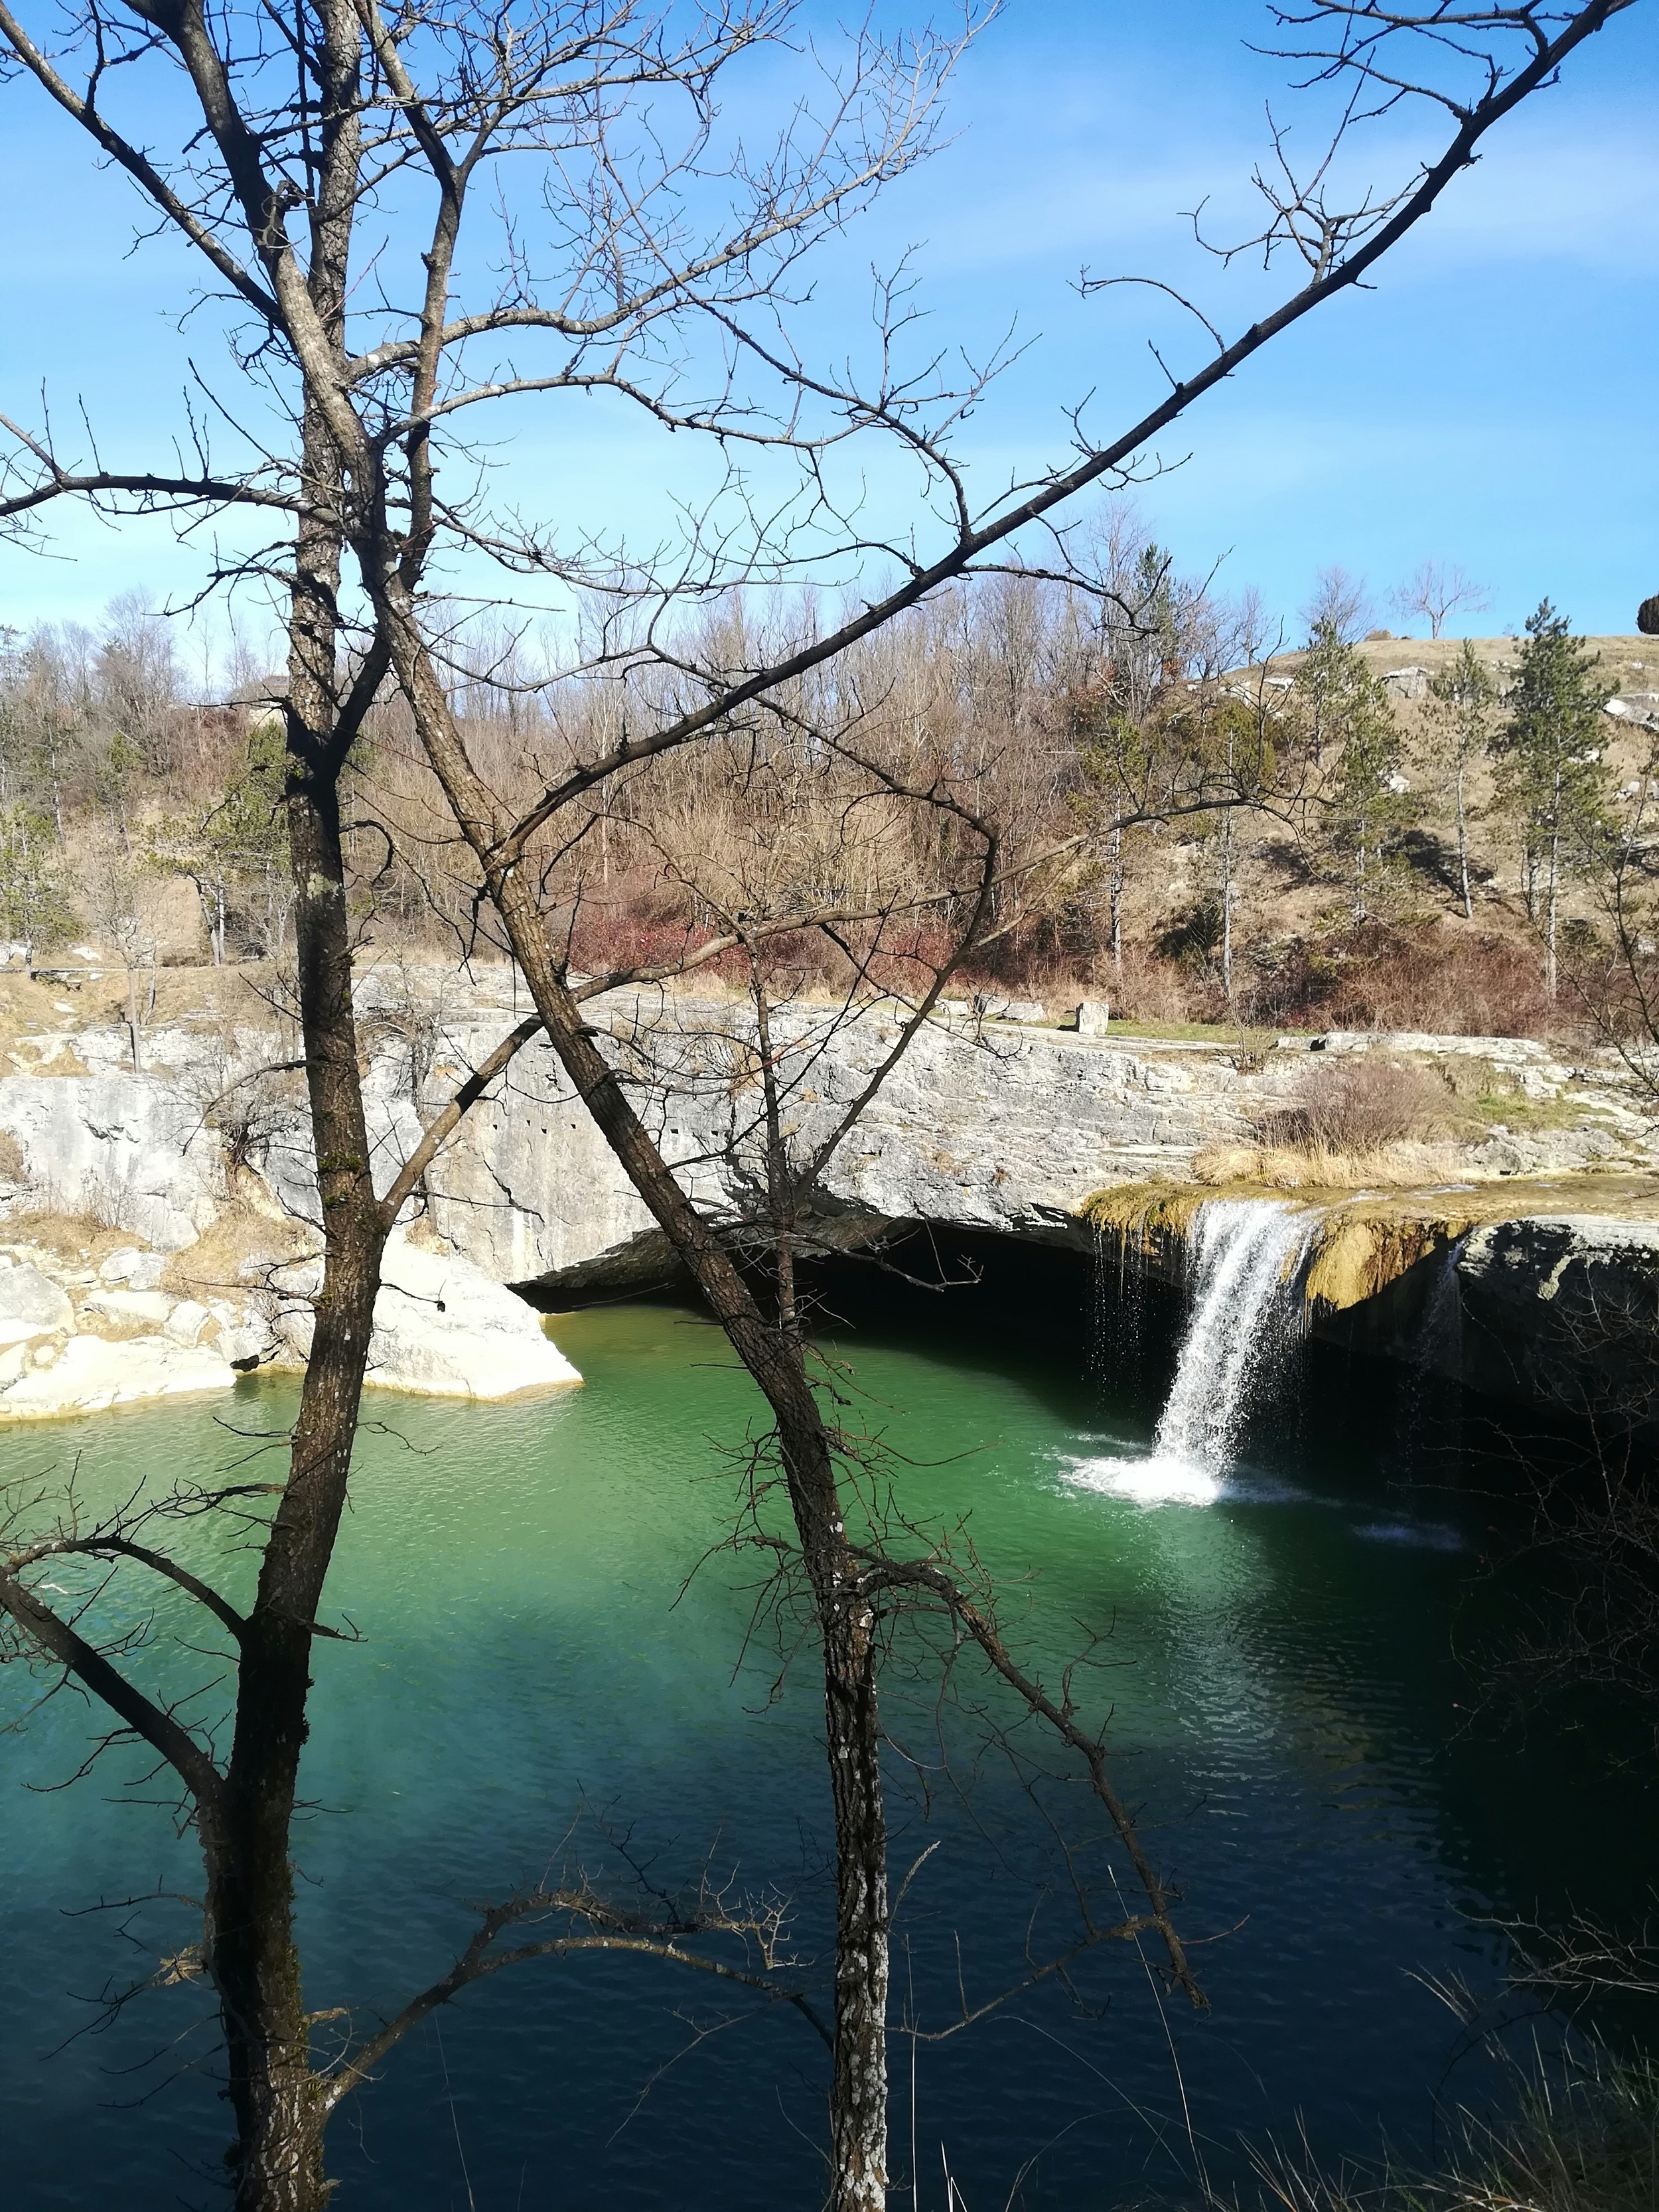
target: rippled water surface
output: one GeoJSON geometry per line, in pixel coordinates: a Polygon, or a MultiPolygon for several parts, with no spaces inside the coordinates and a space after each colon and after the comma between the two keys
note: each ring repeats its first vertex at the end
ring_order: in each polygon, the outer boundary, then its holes
{"type": "MultiPolygon", "coordinates": [[[[1458,1655],[1494,1628],[1478,1573],[1487,1523],[1479,1504],[1391,1487],[1380,1448],[1258,1437],[1224,1479],[1152,1457],[1158,1398],[1103,1400],[1075,1356],[952,1336],[848,1340],[848,1389],[893,1452],[886,1470],[904,1514],[957,1518],[996,1573],[1016,1639],[1048,1668],[1099,1638],[1081,1696],[1110,1725],[1120,1777],[1180,1883],[1212,2008],[1167,2018],[1200,2148],[1218,2174],[1237,2173],[1239,2136],[1306,2130],[1330,2154],[1421,2140],[1455,2030],[1431,1980],[1493,1986],[1502,1952],[1485,1920],[1561,1905],[1628,1911],[1654,1859],[1654,1805],[1595,1729],[1471,1730],[1458,1655]]],[[[307,1992],[316,2008],[392,2009],[444,1967],[486,1900],[577,1853],[615,1879],[605,1832],[667,1888],[711,1869],[793,1899],[802,1957],[822,1957],[827,1822],[810,1663],[778,1685],[775,1630],[749,1638],[759,1566],[714,1545],[732,1526],[739,1443],[757,1406],[714,1331],[673,1308],[594,1311],[556,1324],[586,1387],[518,1407],[445,1407],[374,1395],[330,1601],[362,1640],[320,1645],[297,1852],[307,1992]]],[[[818,2200],[823,2053],[808,2026],[637,1961],[587,1958],[522,1967],[471,1994],[391,2058],[331,2140],[341,2208],[811,2208],[818,2200]]],[[[161,1786],[120,1752],[68,1789],[96,1723],[12,1668],[1,1674],[0,1869],[9,1999],[0,2014],[0,2193],[9,2208],[212,2203],[225,2127],[198,1986],[152,1992],[94,2034],[99,1992],[137,1982],[191,1935],[185,1907],[88,1908],[157,1891],[195,1894],[200,1872],[161,1786]]],[[[922,2207],[944,2203],[945,2160],[974,2212],[1019,2203],[1079,2208],[1178,2187],[1188,2150],[1170,2039],[1141,1963],[1121,1946],[1081,1968],[1075,2002],[1052,1984],[951,2041],[895,2049],[895,2169],[908,2184],[914,2140],[922,2207]]],[[[1064,1869],[1042,1807],[1098,1872],[1087,1802],[975,1746],[961,1711],[936,1731],[927,1688],[901,1667],[890,1712],[914,1767],[894,1761],[896,1868],[938,1841],[903,1902],[896,1997],[936,2027],[1067,1939],[1064,1869]]],[[[5,1474],[70,1471],[93,1503],[179,1473],[264,1472],[256,1432],[281,1429],[294,1394],[267,1381],[222,1404],[143,1411],[0,1439],[5,1474]]],[[[163,1601],[143,1668],[218,1709],[213,1662],[169,1648],[180,1613],[163,1601]]]]}

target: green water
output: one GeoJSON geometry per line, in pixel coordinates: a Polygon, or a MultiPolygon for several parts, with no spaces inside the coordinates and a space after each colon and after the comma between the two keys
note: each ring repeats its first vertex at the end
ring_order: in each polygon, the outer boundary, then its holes
{"type": "MultiPolygon", "coordinates": [[[[1048,1667],[1102,1638],[1087,1695],[1183,1897],[1212,2010],[1168,2019],[1200,2145],[1216,2174],[1237,2173],[1239,2136],[1306,2130],[1331,2155],[1423,2140],[1456,2027],[1427,1978],[1495,1987],[1503,1946],[1483,1920],[1564,1904],[1627,1915],[1644,1891],[1658,1823],[1640,1768],[1610,1764],[1598,1729],[1533,1726],[1523,1738],[1470,1725],[1461,1652],[1491,1630],[1483,1509],[1389,1487],[1394,1412],[1340,1389],[1351,1423],[1256,1437],[1250,1471],[1212,1504],[1146,1505],[1113,1486],[1149,1437],[1158,1390],[1099,1392],[1067,1338],[1020,1350],[945,1328],[849,1339],[850,1385],[892,1448],[899,1504],[912,1516],[963,1516],[981,1558],[1017,1583],[1004,1602],[1018,1642],[1048,1667]]],[[[568,1317],[555,1332],[587,1382],[550,1401],[497,1409],[373,1396],[330,1601],[362,1640],[320,1646],[297,1853],[308,2000],[369,2020],[434,1977],[470,1932],[471,1908],[572,1856],[619,1881],[606,1832],[669,1888],[710,1866],[794,1900],[799,1950],[823,1958],[828,1829],[810,1661],[775,1688],[775,1645],[749,1632],[758,1568],[726,1551],[685,1578],[732,1524],[738,1441],[757,1411],[718,1334],[684,1312],[647,1305],[568,1317]]],[[[524,1967],[476,1991],[397,2053],[331,2139],[342,2207],[811,2208],[821,2182],[823,2049],[794,2014],[726,2004],[731,2026],[686,2048],[723,2008],[652,1965],[592,1959],[524,1967]]],[[[91,1911],[100,1902],[195,1888],[198,1867],[159,1785],[119,1752],[70,1789],[96,1721],[9,1667],[0,1677],[0,1880],[10,1998],[0,2017],[0,2175],[9,2208],[212,2203],[225,2124],[200,1987],[154,1991],[93,2034],[99,1991],[131,1984],[191,1936],[187,1911],[163,1901],[91,1911]]],[[[1138,1961],[1120,1951],[1085,1965],[1076,2003],[1052,1985],[951,2043],[896,2060],[895,2174],[908,2183],[914,2133],[922,2207],[943,2203],[945,2156],[975,2212],[1018,2201],[1079,2208],[1179,2185],[1190,2156],[1165,2025],[1138,1961]]],[[[936,1734],[929,1688],[895,1668],[890,1718],[917,1765],[893,1761],[896,1863],[938,1842],[904,1905],[896,1979],[929,2022],[951,2015],[958,1955],[973,1998],[1018,1978],[1029,1926],[1035,1952],[1066,1938],[1063,1865],[1017,1773],[956,1714],[936,1734]]],[[[264,1474],[294,1393],[265,1381],[222,1403],[129,1413],[0,1440],[0,1472],[77,1476],[91,1503],[183,1474],[264,1474]]],[[[215,1665],[169,1639],[184,1613],[161,1598],[139,1670],[218,1711],[215,1665]]],[[[1097,1872],[1088,1802],[1058,1783],[1036,1794],[1097,1872]]],[[[246,1584],[249,1560],[203,1530],[196,1551],[246,1584]]]]}

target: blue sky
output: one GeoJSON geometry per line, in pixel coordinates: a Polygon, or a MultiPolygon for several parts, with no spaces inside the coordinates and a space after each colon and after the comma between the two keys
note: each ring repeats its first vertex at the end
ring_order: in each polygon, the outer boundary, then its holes
{"type": "MultiPolygon", "coordinates": [[[[1642,0],[1575,62],[1565,82],[1496,134],[1480,165],[1380,272],[1376,289],[1325,307],[1189,416],[1161,451],[1172,470],[1139,495],[1143,514],[1190,570],[1224,556],[1224,583],[1259,586],[1272,609],[1293,616],[1322,566],[1338,562],[1382,592],[1426,556],[1460,562],[1494,591],[1483,629],[1515,625],[1545,592],[1589,632],[1630,630],[1638,599],[1659,588],[1659,467],[1653,430],[1659,167],[1653,0],[1642,0]]],[[[1218,235],[1249,228],[1249,169],[1266,146],[1265,99],[1313,141],[1280,66],[1246,50],[1269,21],[1257,0],[1096,0],[1090,5],[1012,0],[963,64],[951,102],[951,143],[893,191],[827,266],[813,319],[827,335],[863,316],[869,266],[913,248],[930,343],[983,350],[1012,320],[1028,349],[969,426],[962,447],[981,494],[1065,453],[1065,408],[1089,392],[1097,430],[1133,418],[1159,386],[1147,336],[1191,363],[1199,346],[1148,294],[1121,290],[1083,302],[1070,286],[1079,270],[1152,275],[1190,289],[1224,327],[1243,323],[1284,280],[1202,256],[1181,212],[1206,199],[1218,235]]],[[[16,85],[0,88],[0,261],[7,311],[0,334],[0,411],[30,417],[44,388],[70,447],[82,406],[106,455],[164,459],[194,362],[218,381],[222,342],[205,317],[180,332],[170,319],[189,281],[182,253],[165,244],[131,248],[133,198],[123,179],[92,171],[76,133],[16,85]]],[[[501,459],[525,507],[655,531],[665,494],[659,441],[623,417],[524,415],[501,459]]],[[[210,551],[150,523],[110,527],[64,516],[48,560],[0,547],[0,622],[93,617],[118,591],[187,594],[204,574],[210,551]]],[[[1429,137],[1396,118],[1372,133],[1367,173],[1396,176],[1429,137]]],[[[869,498],[890,524],[902,512],[900,486],[872,483],[869,498]]]]}

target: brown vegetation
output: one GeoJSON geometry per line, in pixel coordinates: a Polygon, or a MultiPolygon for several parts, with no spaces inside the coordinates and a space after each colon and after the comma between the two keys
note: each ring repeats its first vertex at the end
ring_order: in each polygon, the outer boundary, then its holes
{"type": "MultiPolygon", "coordinates": [[[[1281,670],[1293,681],[1304,656],[1283,655],[1248,711],[1242,697],[1261,674],[1226,676],[1253,641],[1244,614],[1195,586],[1162,586],[1163,642],[1055,585],[1000,576],[945,592],[851,653],[836,683],[860,698],[865,740],[896,763],[948,775],[1002,826],[1008,865],[994,921],[960,982],[1065,1003],[1097,994],[1127,1019],[1508,1036],[1569,1035],[1590,1024],[1573,992],[1551,1003],[1485,769],[1471,771],[1474,920],[1462,914],[1435,733],[1420,700],[1395,702],[1410,789],[1391,799],[1390,852],[1363,922],[1333,900],[1341,867],[1324,827],[1342,750],[1286,775],[1298,729],[1281,670]],[[1178,800],[1169,818],[1112,830],[1125,802],[1121,740],[1105,789],[1102,733],[1128,712],[1178,759],[1134,763],[1138,799],[1178,800]],[[1278,786],[1240,793],[1210,756],[1269,717],[1278,786]]],[[[241,706],[191,702],[160,626],[131,599],[116,605],[104,635],[43,629],[0,658],[0,781],[41,846],[46,935],[97,943],[105,975],[62,978],[80,1017],[121,1018],[127,1001],[116,908],[131,908],[128,951],[167,1019],[168,962],[284,958],[287,924],[274,781],[261,764],[266,684],[244,660],[241,706]],[[121,712],[145,733],[129,744],[121,712]]],[[[748,901],[841,890],[866,907],[951,880],[963,854],[912,807],[878,805],[805,734],[830,708],[804,687],[796,737],[785,720],[606,778],[551,867],[572,964],[588,974],[677,960],[718,933],[718,916],[748,901]]],[[[430,957],[481,946],[474,870],[400,703],[374,708],[351,764],[346,855],[358,926],[369,943],[430,957]]],[[[514,642],[480,635],[459,642],[454,699],[475,757],[510,808],[604,745],[615,700],[602,684],[559,686],[557,708],[514,642]]],[[[855,931],[844,951],[817,933],[774,948],[802,994],[839,991],[860,951],[855,931]]],[[[754,610],[732,608],[688,643],[696,659],[766,650],[765,624],[754,610]]],[[[1453,641],[1396,640],[1358,649],[1372,673],[1440,665],[1453,641]]],[[[1136,565],[1158,554],[1124,513],[1113,519],[1112,569],[1133,607],[1136,565]]],[[[951,927],[948,909],[915,921],[916,954],[933,957],[951,927]]],[[[700,969],[700,988],[743,987],[736,948],[700,969]]],[[[1645,681],[1623,641],[1602,641],[1607,671],[1645,681]]],[[[1502,639],[1477,648],[1498,675],[1516,647],[1502,639]]],[[[902,984],[890,933],[880,984],[902,984]]],[[[665,676],[656,712],[679,703],[665,676]]]]}
{"type": "Polygon", "coordinates": [[[1295,1103],[1265,1117],[1261,1129],[1268,1146],[1328,1155],[1366,1155],[1406,1141],[1425,1141],[1448,1133],[1452,1101],[1445,1082],[1425,1069],[1368,1054],[1316,1060],[1302,1079],[1295,1103]]]}

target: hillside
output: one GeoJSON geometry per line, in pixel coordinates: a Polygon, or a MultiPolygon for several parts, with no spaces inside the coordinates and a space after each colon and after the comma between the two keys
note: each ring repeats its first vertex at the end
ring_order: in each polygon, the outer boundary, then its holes
{"type": "MultiPolygon", "coordinates": [[[[921,763],[1001,823],[1010,875],[988,941],[951,988],[1010,993],[1060,1009],[1091,996],[1143,1023],[1307,1030],[1333,1027],[1588,1039],[1601,1018],[1571,979],[1551,1000],[1516,818],[1501,807],[1492,757],[1473,758],[1463,787],[1471,912],[1462,911],[1454,791],[1426,684],[1458,660],[1462,639],[1371,638],[1356,648],[1358,665],[1383,684],[1395,758],[1363,912],[1343,846],[1346,740],[1310,744],[1301,724],[1304,652],[1218,678],[1194,673],[1221,635],[1211,614],[1157,640],[1080,631],[1075,607],[1059,594],[1006,580],[921,611],[860,677],[879,703],[865,725],[921,781],[921,763]],[[1243,804],[1210,805],[1206,729],[1254,691],[1274,775],[1243,804]],[[1151,815],[1117,834],[1101,736],[1132,726],[1163,785],[1151,815]]],[[[289,907],[281,811],[281,733],[264,706],[196,702],[150,630],[129,621],[97,641],[45,632],[0,661],[0,1026],[49,1029],[66,1017],[150,1025],[218,997],[228,971],[280,998],[289,907]]],[[[885,883],[900,900],[940,866],[913,819],[860,813],[795,739],[769,732],[762,778],[752,739],[732,738],[599,788],[584,837],[550,864],[568,900],[573,963],[589,973],[680,957],[737,906],[759,912],[800,881],[885,883]]],[[[378,708],[351,781],[348,855],[363,950],[381,962],[478,954],[471,883],[392,700],[378,708]]],[[[480,683],[457,690],[471,741],[507,803],[528,798],[597,742],[608,703],[596,690],[506,700],[480,683]]],[[[1659,683],[1659,645],[1638,635],[1582,641],[1632,712],[1598,721],[1610,822],[1638,800],[1650,739],[1640,719],[1659,683]]],[[[1562,942],[1574,959],[1606,959],[1599,888],[1569,867],[1561,881],[1562,942]]],[[[778,988],[806,998],[844,987],[839,955],[801,944],[778,988]]],[[[1478,658],[1504,681],[1518,642],[1509,637],[1472,640],[1478,658]]],[[[270,681],[248,680],[244,701],[271,696],[270,681]]]]}

